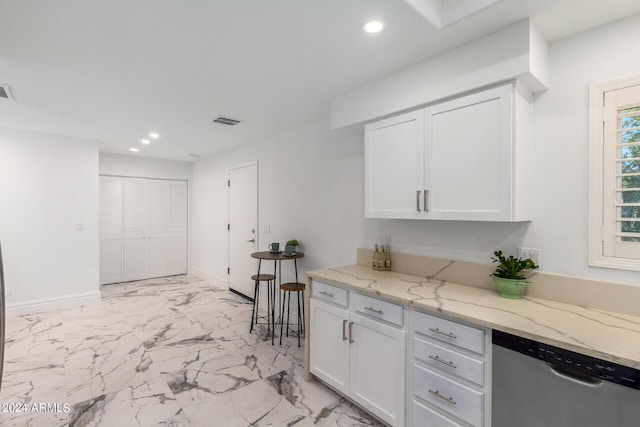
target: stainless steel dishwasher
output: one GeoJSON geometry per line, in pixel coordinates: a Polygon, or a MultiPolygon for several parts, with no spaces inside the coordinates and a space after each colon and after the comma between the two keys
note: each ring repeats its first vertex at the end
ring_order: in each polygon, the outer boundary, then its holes
{"type": "Polygon", "coordinates": [[[640,427],[640,371],[635,369],[494,330],[492,338],[493,346],[492,427],[640,427]]]}

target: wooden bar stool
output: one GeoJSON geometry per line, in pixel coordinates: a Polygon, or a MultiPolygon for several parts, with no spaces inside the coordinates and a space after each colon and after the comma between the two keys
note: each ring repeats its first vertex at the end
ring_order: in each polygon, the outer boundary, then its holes
{"type": "Polygon", "coordinates": [[[267,282],[267,294],[268,298],[267,301],[268,305],[267,310],[267,315],[268,331],[271,331],[272,339],[274,334],[274,318],[275,280],[276,276],[273,274],[257,274],[250,277],[255,282],[254,291],[254,297],[251,322],[250,333],[252,332],[254,324],[258,323],[259,294],[260,282],[267,282]]]}
{"type": "Polygon", "coordinates": [[[287,318],[286,320],[287,336],[289,335],[289,327],[290,305],[291,293],[295,292],[297,295],[298,310],[297,311],[298,315],[297,324],[298,346],[300,348],[300,336],[305,332],[304,317],[304,296],[305,284],[297,282],[289,282],[280,285],[280,290],[284,292],[282,308],[280,319],[281,321],[281,325],[280,344],[282,344],[282,339],[284,323],[284,318],[285,302],[287,306],[287,318]],[[287,296],[289,297],[287,301],[287,296]]]}

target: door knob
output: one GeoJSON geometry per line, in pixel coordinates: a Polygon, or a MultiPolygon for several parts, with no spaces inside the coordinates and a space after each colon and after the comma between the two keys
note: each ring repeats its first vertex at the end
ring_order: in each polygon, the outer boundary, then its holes
{"type": "Polygon", "coordinates": [[[253,239],[247,240],[247,242],[255,243],[255,239],[251,238],[253,239]]]}

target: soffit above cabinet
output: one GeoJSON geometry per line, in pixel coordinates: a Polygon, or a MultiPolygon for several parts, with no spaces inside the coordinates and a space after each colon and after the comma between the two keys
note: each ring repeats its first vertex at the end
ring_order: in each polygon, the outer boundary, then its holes
{"type": "Polygon", "coordinates": [[[503,82],[516,80],[533,93],[544,91],[548,85],[547,43],[532,23],[527,19],[461,47],[457,48],[431,59],[334,98],[331,102],[331,128],[335,129],[362,123],[430,104],[440,100],[503,82]]]}

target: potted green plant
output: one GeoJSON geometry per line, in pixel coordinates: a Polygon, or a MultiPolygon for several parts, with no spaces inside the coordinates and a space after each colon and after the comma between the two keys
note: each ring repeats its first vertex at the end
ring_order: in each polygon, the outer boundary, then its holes
{"type": "Polygon", "coordinates": [[[527,287],[530,283],[527,279],[524,272],[539,268],[530,258],[525,259],[512,256],[505,257],[500,250],[494,252],[495,257],[492,257],[493,262],[498,264],[494,273],[492,276],[498,292],[501,297],[512,299],[521,299],[527,287]]]}
{"type": "Polygon", "coordinates": [[[294,254],[299,243],[296,239],[291,239],[286,242],[285,249],[285,255],[289,256],[294,254]]]}

